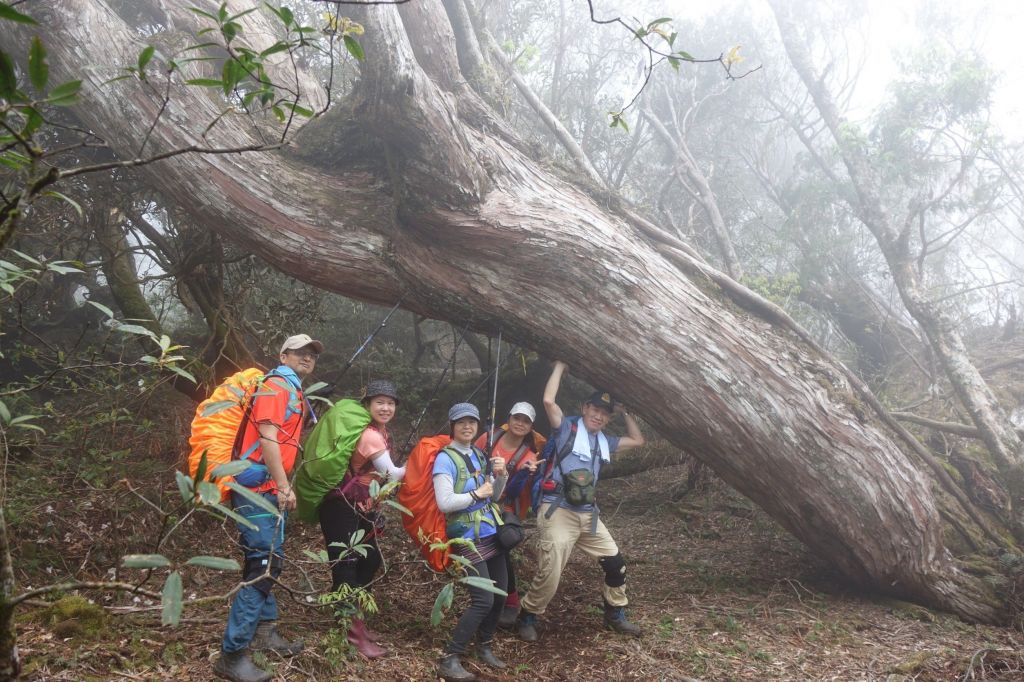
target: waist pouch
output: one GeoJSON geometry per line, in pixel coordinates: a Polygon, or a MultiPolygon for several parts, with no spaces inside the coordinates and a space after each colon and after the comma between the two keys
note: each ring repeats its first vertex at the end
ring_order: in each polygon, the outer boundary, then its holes
{"type": "Polygon", "coordinates": [[[505,511],[502,516],[503,523],[497,530],[497,537],[499,545],[507,551],[512,549],[520,544],[525,538],[525,533],[518,515],[510,511],[505,511]]]}
{"type": "Polygon", "coordinates": [[[256,488],[262,485],[268,481],[270,477],[269,472],[266,466],[262,464],[252,463],[248,468],[234,476],[234,480],[241,485],[248,488],[256,488]]]}
{"type": "Polygon", "coordinates": [[[571,505],[576,506],[592,505],[595,501],[596,489],[594,473],[589,469],[582,468],[569,471],[562,476],[565,500],[571,505]]]}

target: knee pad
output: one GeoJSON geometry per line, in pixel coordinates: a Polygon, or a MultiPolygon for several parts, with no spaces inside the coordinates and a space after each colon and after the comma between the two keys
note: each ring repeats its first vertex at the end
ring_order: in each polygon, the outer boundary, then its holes
{"type": "Polygon", "coordinates": [[[251,585],[265,595],[269,594],[273,588],[274,582],[281,574],[283,566],[283,558],[276,554],[269,557],[259,557],[246,559],[243,569],[243,581],[248,582],[262,578],[251,585]],[[270,567],[269,576],[267,576],[267,566],[269,562],[270,567]]]}
{"type": "Polygon", "coordinates": [[[608,557],[603,557],[598,560],[605,574],[605,584],[610,587],[619,587],[625,584],[626,578],[626,568],[621,553],[608,557]]]}

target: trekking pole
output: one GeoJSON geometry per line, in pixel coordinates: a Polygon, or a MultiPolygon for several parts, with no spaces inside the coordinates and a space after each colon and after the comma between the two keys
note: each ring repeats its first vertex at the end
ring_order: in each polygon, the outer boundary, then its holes
{"type": "Polygon", "coordinates": [[[457,338],[454,344],[451,360],[446,365],[438,381],[435,385],[422,410],[416,421],[413,425],[405,442],[402,449],[402,453],[407,453],[412,440],[425,416],[427,411],[440,389],[447,375],[449,368],[454,366],[457,350],[468,328],[468,323],[462,333],[457,338]]]}
{"type": "MultiPolygon", "coordinates": [[[[496,350],[496,363],[494,372],[492,394],[490,409],[490,426],[488,438],[488,456],[492,452],[494,443],[494,437],[496,429],[496,402],[501,352],[501,328],[499,327],[496,350]]],[[[489,474],[489,480],[493,482],[494,478],[492,468],[492,463],[490,459],[487,463],[487,467],[489,474]]]]}
{"type": "Polygon", "coordinates": [[[379,332],[383,330],[391,316],[395,313],[401,304],[404,298],[404,293],[387,314],[377,328],[372,331],[347,362],[339,375],[335,380],[335,384],[338,384],[347,371],[351,368],[358,357],[367,347],[379,332]]]}
{"type": "Polygon", "coordinates": [[[489,453],[493,447],[496,422],[496,402],[500,363],[502,334],[500,326],[497,337],[497,342],[496,361],[493,379],[493,386],[491,403],[490,408],[490,428],[488,440],[488,449],[489,453]]]}

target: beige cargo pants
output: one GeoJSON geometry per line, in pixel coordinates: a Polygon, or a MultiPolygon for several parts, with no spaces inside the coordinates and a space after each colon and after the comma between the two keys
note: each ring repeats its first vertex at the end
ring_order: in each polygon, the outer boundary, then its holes
{"type": "MultiPolygon", "coordinates": [[[[611,557],[619,554],[619,549],[603,522],[599,520],[596,534],[590,534],[591,512],[576,512],[560,507],[556,509],[550,518],[545,518],[546,512],[551,504],[545,503],[539,506],[537,515],[538,537],[538,563],[536,573],[522,602],[522,608],[526,611],[538,615],[543,613],[556,592],[562,573],[574,547],[578,547],[593,558],[611,557]]],[[[602,583],[602,595],[607,603],[613,606],[626,606],[628,602],[624,586],[612,587],[602,583]]]]}

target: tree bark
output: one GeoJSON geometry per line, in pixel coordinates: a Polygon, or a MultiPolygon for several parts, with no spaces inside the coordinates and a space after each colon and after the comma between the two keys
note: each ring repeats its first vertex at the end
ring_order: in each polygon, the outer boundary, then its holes
{"type": "MultiPolygon", "coordinates": [[[[1005,598],[989,583],[992,543],[961,503],[944,492],[901,437],[859,399],[840,368],[795,338],[734,305],[712,282],[710,267],[680,270],[670,258],[693,263],[681,251],[655,247],[633,229],[643,221],[613,214],[577,187],[552,175],[527,157],[508,135],[474,117],[486,107],[470,90],[443,86],[419,62],[413,43],[433,38],[425,24],[389,5],[366,8],[366,61],[355,102],[310,126],[299,141],[319,148],[309,161],[281,153],[176,157],[147,169],[196,219],[312,284],[375,303],[390,303],[404,293],[404,308],[486,332],[500,328],[515,343],[566,359],[575,374],[594,384],[610,386],[668,440],[700,458],[856,583],[947,610],[976,621],[1005,622],[1011,615],[1005,598]],[[375,138],[385,158],[352,158],[329,133],[343,125],[375,138]]],[[[58,0],[44,20],[52,71],[85,79],[81,116],[126,154],[138,136],[135,122],[151,120],[159,103],[127,80],[100,87],[123,64],[132,63],[142,44],[99,0],[58,0]]],[[[193,142],[223,105],[212,92],[175,87],[171,117],[153,133],[156,145],[167,148],[193,142]]],[[[248,142],[246,128],[225,120],[210,133],[219,142],[248,142]]],[[[422,13],[444,12],[440,6],[423,3],[422,13]]]]}

